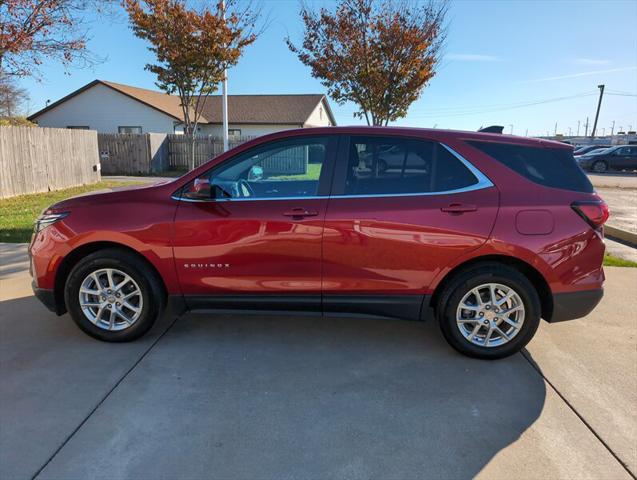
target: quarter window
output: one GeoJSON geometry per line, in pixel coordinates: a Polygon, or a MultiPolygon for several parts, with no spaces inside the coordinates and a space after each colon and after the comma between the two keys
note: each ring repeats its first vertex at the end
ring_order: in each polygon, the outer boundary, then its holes
{"type": "Polygon", "coordinates": [[[469,187],[478,183],[476,176],[458,159],[438,143],[434,142],[390,137],[352,137],[350,143],[347,175],[344,194],[351,195],[399,194],[446,192],[469,187]]]}
{"type": "Polygon", "coordinates": [[[325,137],[313,137],[302,139],[296,139],[274,142],[239,155],[206,173],[186,187],[183,196],[192,199],[271,199],[287,197],[307,197],[317,195],[320,177],[326,157],[329,139],[325,137]]]}
{"type": "Polygon", "coordinates": [[[493,142],[470,141],[466,142],[507,167],[535,183],[549,187],[589,193],[593,193],[593,186],[586,175],[575,161],[572,150],[565,148],[545,148],[541,146],[528,146],[493,142]]]}

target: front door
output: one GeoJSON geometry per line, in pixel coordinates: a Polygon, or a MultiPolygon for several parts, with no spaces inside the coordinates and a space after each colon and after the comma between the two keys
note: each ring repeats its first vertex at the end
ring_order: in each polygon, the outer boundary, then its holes
{"type": "Polygon", "coordinates": [[[624,146],[617,149],[614,153],[614,157],[612,163],[613,163],[612,167],[616,169],[633,169],[637,168],[637,146],[624,146]]]}
{"type": "Polygon", "coordinates": [[[327,201],[329,174],[335,140],[329,137],[308,136],[269,143],[250,150],[217,166],[184,188],[175,217],[174,256],[182,290],[190,307],[261,309],[279,309],[297,303],[300,309],[320,310],[321,278],[321,245],[327,201]]]}
{"type": "Polygon", "coordinates": [[[431,141],[388,136],[352,136],[346,148],[342,148],[335,172],[333,192],[326,214],[323,253],[324,312],[344,312],[352,310],[406,318],[419,318],[423,297],[430,293],[429,286],[433,278],[456,258],[481,245],[487,240],[496,217],[498,205],[498,193],[489,180],[466,161],[442,145],[431,141]]]}

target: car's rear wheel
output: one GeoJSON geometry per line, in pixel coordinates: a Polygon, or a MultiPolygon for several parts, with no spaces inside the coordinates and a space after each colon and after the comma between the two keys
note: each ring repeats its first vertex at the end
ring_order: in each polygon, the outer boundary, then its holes
{"type": "Polygon", "coordinates": [[[531,339],[535,333],[539,324],[541,313],[539,298],[535,288],[523,274],[511,267],[499,264],[485,264],[462,273],[449,282],[440,296],[437,308],[439,322],[443,333],[450,345],[463,354],[479,358],[492,359],[506,357],[521,350],[531,339]]]}
{"type": "Polygon", "coordinates": [[[608,166],[606,162],[601,160],[600,161],[596,161],[592,166],[592,170],[596,173],[604,173],[608,170],[608,166]]]}
{"type": "Polygon", "coordinates": [[[85,333],[104,341],[118,342],[134,340],[145,334],[152,326],[160,314],[164,303],[163,289],[157,275],[145,262],[133,253],[117,249],[108,249],[93,253],[80,261],[72,270],[66,282],[65,299],[68,311],[75,322],[85,333]]]}

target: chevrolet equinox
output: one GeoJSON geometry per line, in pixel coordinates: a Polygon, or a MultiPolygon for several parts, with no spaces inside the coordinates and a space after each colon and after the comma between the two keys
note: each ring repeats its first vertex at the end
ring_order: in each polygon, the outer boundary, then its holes
{"type": "Polygon", "coordinates": [[[244,143],[171,182],[73,198],[48,207],[37,220],[30,248],[34,293],[48,308],[60,315],[67,311],[82,331],[103,341],[131,341],[146,333],[169,302],[173,308],[214,312],[307,313],[329,316],[387,317],[414,320],[437,319],[446,340],[457,350],[473,357],[500,358],[518,351],[532,339],[541,318],[552,323],[586,316],[599,302],[603,292],[603,226],[609,210],[574,159],[572,147],[556,142],[497,134],[403,128],[332,127],[278,132],[244,143]]]}

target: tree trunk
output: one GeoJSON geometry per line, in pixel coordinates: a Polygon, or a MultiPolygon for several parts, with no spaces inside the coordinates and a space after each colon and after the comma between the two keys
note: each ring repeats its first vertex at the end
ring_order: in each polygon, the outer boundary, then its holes
{"type": "Polygon", "coordinates": [[[193,133],[191,135],[190,164],[190,169],[188,170],[193,170],[195,167],[195,145],[196,139],[193,133]]]}

